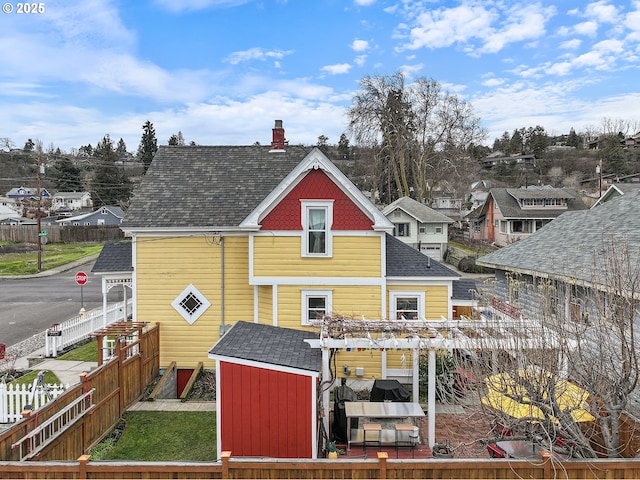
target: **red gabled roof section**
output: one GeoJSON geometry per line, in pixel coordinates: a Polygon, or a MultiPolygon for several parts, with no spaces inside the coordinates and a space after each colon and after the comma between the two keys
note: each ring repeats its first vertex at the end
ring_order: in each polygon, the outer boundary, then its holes
{"type": "Polygon", "coordinates": [[[307,174],[279,204],[260,222],[263,230],[302,230],[301,209],[300,200],[334,200],[332,230],[372,230],[373,222],[344,192],[341,188],[332,181],[321,169],[316,170],[310,170],[307,174]]]}

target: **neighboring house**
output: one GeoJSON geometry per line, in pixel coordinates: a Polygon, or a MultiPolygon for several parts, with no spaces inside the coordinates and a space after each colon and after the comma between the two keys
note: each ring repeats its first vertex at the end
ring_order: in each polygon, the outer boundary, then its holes
{"type": "MultiPolygon", "coordinates": [[[[495,284],[497,297],[504,303],[517,303],[524,318],[538,318],[545,308],[550,308],[555,318],[561,321],[583,322],[586,326],[591,321],[599,321],[603,308],[610,308],[613,303],[607,297],[612,294],[607,283],[607,273],[615,259],[607,258],[607,241],[626,246],[627,257],[620,263],[630,266],[632,275],[640,263],[640,216],[638,209],[640,202],[640,188],[588,210],[567,212],[539,232],[526,239],[477,259],[478,264],[495,269],[496,280],[495,284]],[[553,287],[540,290],[541,285],[553,287]]],[[[633,409],[636,415],[640,412],[640,398],[635,395],[633,409]]],[[[634,295],[638,295],[637,276],[635,280],[630,279],[626,288],[634,288],[632,282],[636,282],[634,295]]],[[[635,313],[640,325],[640,312],[635,313]]]]}
{"type": "Polygon", "coordinates": [[[548,223],[567,211],[582,210],[587,208],[583,201],[566,190],[547,186],[530,186],[526,188],[494,188],[490,190],[486,201],[482,206],[470,213],[467,217],[470,223],[470,239],[479,240],[500,246],[505,246],[528,237],[548,223]]]}
{"type": "Polygon", "coordinates": [[[611,185],[594,204],[591,208],[593,208],[603,204],[626,193],[630,192],[634,192],[640,190],[640,184],[636,183],[617,183],[611,185]]]}
{"type": "Polygon", "coordinates": [[[482,159],[482,164],[484,168],[492,168],[499,164],[505,164],[512,165],[510,164],[527,165],[536,165],[536,159],[535,155],[531,154],[527,154],[511,156],[505,156],[500,152],[495,152],[482,159]]]}
{"type": "Polygon", "coordinates": [[[16,213],[13,209],[3,205],[0,205],[0,224],[17,224],[20,222],[21,218],[20,214],[16,213]]]}
{"type": "Polygon", "coordinates": [[[3,196],[1,197],[0,198],[0,206],[8,208],[19,214],[22,212],[22,208],[18,205],[17,204],[15,199],[3,196]]]}
{"type": "Polygon", "coordinates": [[[74,211],[85,209],[93,207],[93,204],[90,192],[56,192],[52,198],[52,206],[51,208],[52,212],[61,213],[65,212],[70,213],[74,211]]]}
{"type": "MultiPolygon", "coordinates": [[[[37,188],[16,187],[7,192],[6,197],[10,198],[23,200],[31,198],[37,198],[37,188]]],[[[45,188],[41,188],[41,197],[44,199],[48,199],[52,197],[45,188]]]]}
{"type": "Polygon", "coordinates": [[[124,211],[119,206],[104,206],[92,212],[57,220],[56,223],[65,226],[84,226],[107,225],[120,225],[125,215],[124,211]]]}
{"type": "Polygon", "coordinates": [[[431,208],[437,212],[442,214],[448,217],[455,222],[459,225],[462,220],[461,212],[462,212],[463,199],[453,192],[447,192],[439,191],[434,193],[431,205],[431,208]]]}
{"type": "Polygon", "coordinates": [[[448,239],[448,225],[454,222],[449,217],[409,197],[401,197],[383,209],[383,214],[394,224],[393,235],[404,243],[438,261],[442,260],[446,251],[448,239]]]}
{"type": "MultiPolygon", "coordinates": [[[[135,194],[121,228],[132,240],[134,321],[161,323],[161,366],[176,362],[179,369],[192,369],[202,360],[209,369],[214,365],[206,354],[228,329],[240,320],[319,333],[313,322],[327,315],[341,315],[369,322],[401,318],[417,320],[451,318],[458,299],[454,298],[454,285],[460,275],[390,236],[394,226],[319,149],[286,145],[283,129],[275,126],[272,145],[160,147],[135,194]]],[[[342,365],[345,356],[363,372],[355,379],[368,380],[382,377],[387,364],[400,367],[402,352],[382,352],[375,349],[364,353],[339,351],[336,362],[342,365]]],[[[463,298],[459,307],[464,308],[469,298],[463,298]]]]}

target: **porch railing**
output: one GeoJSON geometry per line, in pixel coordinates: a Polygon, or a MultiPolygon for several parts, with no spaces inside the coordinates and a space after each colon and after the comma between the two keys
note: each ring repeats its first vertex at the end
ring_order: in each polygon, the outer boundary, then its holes
{"type": "Polygon", "coordinates": [[[87,338],[92,333],[106,325],[126,320],[128,312],[132,303],[132,299],[128,299],[126,309],[123,301],[112,305],[107,309],[106,322],[103,321],[103,308],[98,308],[79,315],[63,323],[52,325],[45,333],[45,357],[57,357],[58,352],[87,338]]]}

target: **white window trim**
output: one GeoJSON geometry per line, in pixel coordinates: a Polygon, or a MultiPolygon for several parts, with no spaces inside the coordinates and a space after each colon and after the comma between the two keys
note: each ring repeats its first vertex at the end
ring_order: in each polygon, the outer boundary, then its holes
{"type": "Polygon", "coordinates": [[[303,200],[301,201],[302,215],[302,225],[303,229],[302,236],[302,250],[301,255],[304,257],[332,257],[332,235],[333,213],[333,201],[319,201],[303,200]],[[309,248],[308,215],[308,211],[310,208],[315,209],[325,209],[326,213],[326,224],[325,253],[310,253],[309,248]]]}
{"type": "Polygon", "coordinates": [[[301,290],[301,324],[305,326],[311,325],[308,316],[308,298],[325,297],[326,299],[326,314],[331,316],[332,310],[332,290],[301,290]]]}
{"type": "Polygon", "coordinates": [[[424,321],[425,319],[424,315],[425,309],[425,291],[420,290],[412,291],[399,291],[394,290],[389,292],[389,320],[397,320],[397,299],[401,297],[416,297],[418,300],[418,320],[424,321]]]}

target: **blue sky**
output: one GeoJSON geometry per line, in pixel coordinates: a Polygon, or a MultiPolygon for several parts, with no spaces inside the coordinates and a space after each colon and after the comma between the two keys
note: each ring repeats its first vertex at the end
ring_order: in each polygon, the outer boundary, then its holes
{"type": "Polygon", "coordinates": [[[640,0],[475,1],[383,0],[178,0],[120,1],[113,0],[43,1],[44,13],[18,14],[16,1],[7,3],[15,11],[0,14],[0,137],[8,137],[20,148],[29,137],[66,150],[99,141],[107,132],[115,140],[124,138],[129,151],[136,151],[146,119],[154,123],[160,145],[180,130],[187,140],[206,145],[269,143],[274,119],[282,119],[290,143],[315,144],[321,134],[335,144],[346,128],[345,112],[364,75],[389,75],[402,70],[409,80],[421,76],[435,79],[448,90],[470,102],[489,134],[485,143],[489,145],[506,130],[541,125],[551,134],[597,128],[605,118],[640,122],[640,0]]]}

